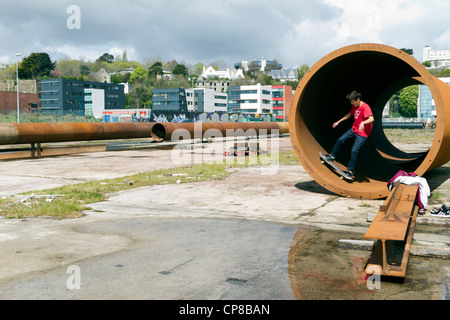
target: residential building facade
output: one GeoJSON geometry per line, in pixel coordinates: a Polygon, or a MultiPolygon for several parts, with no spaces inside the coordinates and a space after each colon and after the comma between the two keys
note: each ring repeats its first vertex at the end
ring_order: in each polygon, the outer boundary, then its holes
{"type": "Polygon", "coordinates": [[[238,62],[234,64],[235,69],[243,69],[244,71],[248,71],[251,64],[254,64],[260,68],[258,69],[262,72],[266,72],[266,67],[271,64],[275,64],[275,69],[280,69],[282,68],[282,64],[275,61],[271,61],[262,59],[260,60],[256,60],[244,61],[238,62]]]}
{"type": "MultiPolygon", "coordinates": [[[[430,90],[427,86],[423,85],[419,85],[418,108],[417,107],[418,118],[422,120],[429,119],[436,119],[436,111],[435,102],[433,98],[430,90]]],[[[438,79],[450,85],[450,77],[443,77],[438,79]]]]}
{"type": "Polygon", "coordinates": [[[152,89],[153,108],[153,112],[154,111],[187,112],[188,110],[187,103],[186,90],[183,88],[170,88],[166,89],[152,89]]]}
{"type": "Polygon", "coordinates": [[[298,81],[298,72],[297,68],[281,68],[283,69],[271,70],[270,75],[275,81],[285,82],[286,81],[298,81]]]}
{"type": "Polygon", "coordinates": [[[100,89],[85,89],[84,94],[85,116],[93,116],[96,118],[103,118],[103,113],[105,109],[105,94],[104,90],[100,89]]]}
{"type": "Polygon", "coordinates": [[[272,98],[273,114],[275,121],[280,122],[287,122],[291,104],[293,96],[293,91],[291,86],[281,85],[272,86],[272,98]]]}
{"type": "Polygon", "coordinates": [[[111,83],[111,75],[103,68],[102,68],[97,72],[96,72],[89,74],[90,81],[91,80],[97,82],[107,83],[111,83]]]}
{"type": "Polygon", "coordinates": [[[201,79],[199,78],[196,83],[196,87],[203,88],[212,89],[216,92],[222,93],[226,93],[228,90],[229,85],[230,81],[206,79],[201,79]]]}
{"type": "Polygon", "coordinates": [[[113,84],[94,82],[65,79],[50,79],[46,80],[40,80],[39,86],[40,88],[39,94],[40,112],[52,115],[60,115],[71,114],[83,116],[87,115],[86,112],[86,104],[88,107],[88,113],[94,115],[94,109],[96,115],[100,104],[105,110],[112,109],[124,109],[125,105],[124,86],[119,84],[113,84]],[[99,92],[103,91],[103,101],[101,101],[101,96],[99,92]],[[100,91],[93,91],[92,89],[100,90],[100,91]]]}
{"type": "Polygon", "coordinates": [[[199,79],[225,79],[229,80],[240,79],[244,78],[244,75],[242,69],[231,70],[228,68],[225,70],[217,70],[210,66],[209,67],[203,66],[203,71],[200,76],[199,79]]]}
{"type": "Polygon", "coordinates": [[[227,94],[216,92],[212,89],[202,88],[193,88],[189,89],[179,88],[173,89],[152,89],[153,103],[153,110],[156,111],[181,112],[196,112],[201,113],[205,112],[209,113],[218,112],[227,112],[227,94]]]}
{"type": "Polygon", "coordinates": [[[434,68],[446,67],[450,67],[450,50],[432,50],[430,46],[425,46],[423,50],[423,62],[427,61],[431,62],[431,67],[434,68]]]}
{"type": "Polygon", "coordinates": [[[261,114],[267,114],[272,113],[272,86],[264,86],[260,84],[255,85],[239,86],[230,86],[228,89],[228,113],[238,113],[261,114]]]}

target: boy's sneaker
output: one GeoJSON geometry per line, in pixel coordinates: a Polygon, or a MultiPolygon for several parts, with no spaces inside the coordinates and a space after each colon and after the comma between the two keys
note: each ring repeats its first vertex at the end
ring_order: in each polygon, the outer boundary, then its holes
{"type": "Polygon", "coordinates": [[[331,154],[330,155],[326,155],[324,156],[327,161],[331,162],[335,161],[335,157],[331,154]]]}
{"type": "Polygon", "coordinates": [[[349,180],[353,180],[354,176],[354,175],[353,171],[349,170],[346,172],[346,175],[349,180]]]}

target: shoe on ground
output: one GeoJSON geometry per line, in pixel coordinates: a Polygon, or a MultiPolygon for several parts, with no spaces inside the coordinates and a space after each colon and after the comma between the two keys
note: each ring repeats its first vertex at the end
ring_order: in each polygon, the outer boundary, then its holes
{"type": "Polygon", "coordinates": [[[439,217],[449,218],[450,216],[450,210],[446,211],[440,211],[437,213],[430,213],[431,215],[439,217]]]}
{"type": "Polygon", "coordinates": [[[444,204],[439,208],[433,208],[430,212],[431,215],[439,215],[439,213],[444,212],[445,212],[449,211],[449,208],[444,204]]]}
{"type": "Polygon", "coordinates": [[[442,208],[435,208],[431,210],[430,215],[435,216],[442,217],[446,217],[444,218],[450,217],[450,210],[445,204],[440,207],[442,208]]]}

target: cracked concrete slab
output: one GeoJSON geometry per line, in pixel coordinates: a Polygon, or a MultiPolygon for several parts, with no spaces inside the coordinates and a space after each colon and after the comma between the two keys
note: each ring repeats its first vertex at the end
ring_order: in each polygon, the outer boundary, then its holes
{"type": "MultiPolygon", "coordinates": [[[[369,254],[366,250],[344,249],[337,247],[340,239],[361,239],[370,224],[369,216],[377,212],[382,201],[343,198],[329,192],[312,180],[300,165],[290,166],[251,167],[238,170],[224,180],[146,187],[112,194],[107,201],[91,204],[92,209],[81,219],[55,220],[44,218],[22,219],[0,219],[0,256],[5,257],[0,263],[0,298],[5,299],[292,299],[357,299],[362,297],[370,299],[448,299],[449,259],[410,258],[407,284],[401,286],[388,284],[380,291],[368,292],[361,270],[369,254]],[[80,290],[70,290],[66,285],[69,275],[66,270],[72,265],[80,266],[82,286],[80,290]]],[[[134,150],[105,152],[72,156],[3,162],[0,173],[6,177],[14,177],[15,182],[0,190],[4,194],[93,179],[100,179],[170,167],[170,150],[134,150]]],[[[431,226],[428,220],[426,225],[417,224],[414,239],[420,246],[440,245],[447,249],[450,242],[446,225],[431,226]]],[[[430,173],[433,191],[441,194],[439,201],[450,199],[450,179],[442,177],[449,171],[447,166],[430,173]]],[[[279,145],[282,150],[290,150],[289,138],[281,138],[279,145]]]]}

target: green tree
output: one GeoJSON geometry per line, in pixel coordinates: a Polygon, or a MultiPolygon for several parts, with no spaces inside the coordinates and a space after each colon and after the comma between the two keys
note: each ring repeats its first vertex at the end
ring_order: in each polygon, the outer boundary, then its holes
{"type": "Polygon", "coordinates": [[[308,64],[305,64],[301,65],[298,69],[298,76],[300,80],[306,73],[310,68],[308,64]]]}
{"type": "Polygon", "coordinates": [[[300,81],[295,81],[289,80],[285,82],[285,85],[290,86],[293,88],[294,91],[297,87],[299,82],[300,81]]]}
{"type": "Polygon", "coordinates": [[[114,84],[122,83],[123,81],[123,76],[120,74],[113,74],[115,75],[111,75],[111,83],[116,83],[114,84]]]}
{"type": "Polygon", "coordinates": [[[129,94],[129,103],[131,108],[140,108],[145,107],[146,102],[147,102],[150,97],[148,92],[148,88],[143,82],[139,81],[138,81],[134,83],[133,84],[131,90],[129,94]]]}
{"type": "Polygon", "coordinates": [[[273,85],[275,81],[274,80],[272,77],[261,72],[256,76],[255,81],[257,83],[261,83],[261,85],[273,85]]]}
{"type": "Polygon", "coordinates": [[[61,77],[64,78],[69,78],[73,79],[78,78],[81,76],[80,68],[80,64],[78,60],[62,59],[58,61],[57,65],[57,69],[59,69],[61,73],[61,77]]]}
{"type": "Polygon", "coordinates": [[[182,75],[183,77],[187,77],[188,75],[188,69],[185,65],[181,64],[177,64],[173,70],[172,74],[173,73],[175,75],[182,75]]]}
{"type": "Polygon", "coordinates": [[[403,48],[399,49],[401,50],[409,54],[409,55],[413,55],[414,53],[413,49],[407,48],[403,48]]]}
{"type": "Polygon", "coordinates": [[[79,70],[80,68],[80,74],[83,76],[88,76],[90,72],[90,69],[88,65],[80,65],[79,70]]]}
{"type": "Polygon", "coordinates": [[[138,67],[134,69],[129,79],[130,83],[134,83],[137,80],[142,80],[146,78],[148,74],[147,70],[143,67],[138,67]]]}
{"type": "Polygon", "coordinates": [[[50,72],[55,69],[55,63],[51,61],[49,55],[46,53],[31,53],[28,57],[24,58],[19,67],[19,78],[24,79],[39,79],[43,77],[47,77],[50,76],[50,72]]]}
{"type": "Polygon", "coordinates": [[[204,64],[200,62],[196,64],[195,63],[193,73],[200,75],[203,71],[204,64]]]}
{"type": "Polygon", "coordinates": [[[260,69],[261,68],[259,64],[253,61],[248,64],[248,71],[246,72],[246,76],[247,75],[253,79],[255,79],[260,72],[261,72],[260,69]]]}
{"type": "Polygon", "coordinates": [[[98,60],[103,61],[109,63],[113,63],[114,61],[114,56],[108,53],[105,53],[96,60],[98,60]]]}
{"type": "Polygon", "coordinates": [[[16,66],[15,64],[11,64],[11,65],[6,66],[6,68],[0,71],[0,80],[11,79],[15,79],[16,77],[16,66]]]}
{"type": "Polygon", "coordinates": [[[439,77],[450,77],[450,69],[444,68],[440,73],[439,77]]]}
{"type": "Polygon", "coordinates": [[[419,87],[416,85],[410,86],[403,89],[399,92],[398,97],[398,107],[400,116],[405,117],[417,117],[417,102],[419,91],[419,87]]]}
{"type": "Polygon", "coordinates": [[[155,80],[158,75],[163,75],[163,69],[162,62],[158,62],[160,61],[153,63],[148,69],[148,76],[151,78],[155,78],[155,80]]]}

